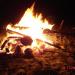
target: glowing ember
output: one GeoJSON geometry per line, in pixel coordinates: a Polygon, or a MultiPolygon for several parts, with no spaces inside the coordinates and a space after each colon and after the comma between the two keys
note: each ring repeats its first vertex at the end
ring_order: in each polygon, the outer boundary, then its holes
{"type": "MultiPolygon", "coordinates": [[[[45,19],[43,22],[42,18],[42,14],[34,16],[33,13],[34,5],[32,5],[32,7],[27,9],[25,13],[19,23],[13,26],[11,24],[7,25],[7,28],[6,29],[13,32],[14,33],[11,33],[7,34],[7,37],[13,37],[11,36],[21,37],[26,36],[24,35],[31,37],[33,41],[32,46],[31,44],[31,48],[34,48],[36,45],[39,49],[40,45],[36,42],[36,38],[37,39],[43,40],[42,41],[41,45],[43,43],[45,43],[43,41],[49,42],[51,43],[52,41],[47,39],[43,32],[44,29],[50,29],[51,30],[53,26],[54,25],[49,24],[47,20],[45,19]],[[18,34],[17,35],[17,33],[18,33],[18,34]]],[[[13,40],[12,44],[14,42],[15,45],[15,40],[13,40]]],[[[16,43],[17,45],[17,42],[16,43]]]]}

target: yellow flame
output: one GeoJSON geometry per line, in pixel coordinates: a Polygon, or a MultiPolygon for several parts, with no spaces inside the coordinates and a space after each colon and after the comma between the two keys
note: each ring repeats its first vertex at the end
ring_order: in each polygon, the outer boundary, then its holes
{"type": "Polygon", "coordinates": [[[41,37],[45,37],[43,35],[43,30],[49,28],[47,29],[52,29],[53,25],[49,24],[47,20],[45,19],[46,20],[42,21],[42,14],[34,16],[33,14],[33,10],[34,6],[33,4],[32,7],[27,9],[25,13],[19,23],[14,26],[26,27],[30,27],[28,29],[24,29],[22,30],[18,28],[14,28],[10,25],[7,26],[7,30],[8,29],[24,34],[30,36],[35,39],[38,38],[44,39],[41,37]]]}
{"type": "MultiPolygon", "coordinates": [[[[35,15],[34,17],[33,13],[34,5],[32,5],[32,7],[27,9],[25,13],[19,23],[15,25],[17,28],[17,26],[20,27],[27,27],[27,29],[13,28],[15,27],[11,25],[12,24],[7,25],[7,29],[20,33],[24,34],[22,35],[26,35],[30,36],[33,40],[32,46],[34,45],[35,47],[34,43],[35,45],[34,41],[35,42],[34,40],[36,39],[40,39],[47,42],[52,42],[49,40],[47,40],[43,33],[43,30],[46,29],[50,29],[51,30],[53,26],[54,25],[49,24],[47,20],[48,19],[42,20],[42,14],[38,15],[35,15]]],[[[11,34],[7,36],[12,36],[16,34],[11,34]]],[[[18,34],[15,35],[18,36],[18,34]]]]}

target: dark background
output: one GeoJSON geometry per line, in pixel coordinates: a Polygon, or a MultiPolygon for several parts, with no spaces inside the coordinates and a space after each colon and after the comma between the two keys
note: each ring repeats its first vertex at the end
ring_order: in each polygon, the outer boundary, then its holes
{"type": "Polygon", "coordinates": [[[74,28],[75,26],[75,20],[74,22],[75,18],[75,14],[74,9],[75,11],[75,5],[74,0],[0,0],[0,32],[4,32],[2,31],[6,29],[5,28],[8,23],[12,23],[14,24],[20,21],[21,18],[27,8],[30,7],[35,1],[35,12],[38,13],[42,13],[44,17],[48,19],[50,23],[51,22],[54,22],[52,23],[56,24],[57,27],[59,27],[59,25],[63,19],[64,21],[64,23],[62,28],[65,30],[65,29],[68,30],[66,29],[70,30],[74,28]]]}

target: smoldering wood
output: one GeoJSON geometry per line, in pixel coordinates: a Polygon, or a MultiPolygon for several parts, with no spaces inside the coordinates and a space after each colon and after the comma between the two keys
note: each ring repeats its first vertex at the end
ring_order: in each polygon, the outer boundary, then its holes
{"type": "MultiPolygon", "coordinates": [[[[54,44],[51,44],[52,43],[46,42],[46,41],[43,42],[47,43],[47,44],[55,47],[59,49],[62,49],[63,50],[60,46],[54,44]]],[[[15,31],[17,31],[9,30],[9,29],[7,31],[13,32],[20,35],[22,35],[23,37],[26,37],[27,35],[15,31]]],[[[52,33],[56,33],[55,31],[52,31],[52,33]]],[[[42,42],[43,40],[40,39],[42,42]]],[[[50,30],[51,31],[51,30],[50,30]]],[[[58,32],[57,32],[58,33],[58,32]]]]}

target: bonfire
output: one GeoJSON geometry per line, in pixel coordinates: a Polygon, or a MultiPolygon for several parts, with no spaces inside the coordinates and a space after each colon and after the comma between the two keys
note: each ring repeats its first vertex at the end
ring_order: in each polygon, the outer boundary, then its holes
{"type": "MultiPolygon", "coordinates": [[[[66,72],[67,74],[66,68],[70,69],[69,67],[65,68],[65,65],[70,64],[70,66],[73,62],[74,63],[74,62],[71,56],[70,55],[72,54],[68,52],[69,49],[72,52],[70,49],[71,49],[73,48],[68,48],[68,46],[71,47],[70,44],[71,44],[68,38],[64,37],[64,34],[62,37],[61,34],[59,34],[55,33],[52,29],[54,25],[55,24],[50,24],[47,19],[41,19],[43,18],[42,14],[36,15],[38,14],[34,15],[34,3],[31,7],[26,10],[23,16],[20,21],[16,24],[15,25],[11,24],[8,24],[6,28],[6,34],[7,34],[5,38],[3,38],[2,42],[0,44],[1,45],[0,48],[0,54],[3,53],[7,55],[16,55],[20,56],[24,55],[24,59],[19,58],[15,59],[12,58],[13,60],[10,59],[10,61],[8,65],[7,63],[8,67],[8,68],[13,69],[14,67],[16,68],[16,65],[14,65],[14,62],[21,65],[18,65],[17,68],[21,67],[23,68],[19,71],[16,71],[16,74],[14,73],[16,75],[21,71],[24,72],[24,66],[25,68],[26,69],[28,74],[26,75],[32,75],[32,71],[33,73],[35,69],[37,72],[37,69],[43,71],[45,69],[47,69],[48,73],[51,69],[59,71],[59,75],[61,73],[62,75],[62,73],[67,75],[66,72]],[[69,62],[69,59],[67,61],[67,57],[70,57],[70,59],[73,61],[71,62],[69,62]],[[18,60],[22,60],[23,61],[22,64],[16,62],[22,62],[18,60]],[[32,58],[32,60],[26,59],[28,58],[32,58]],[[10,64],[11,61],[13,66],[11,66],[11,62],[10,64]],[[29,67],[30,66],[32,67],[29,67]],[[29,70],[30,69],[32,70],[29,70]]],[[[6,71],[9,71],[8,70],[6,67],[6,71]]],[[[8,57],[6,60],[8,59],[9,61],[8,57]]],[[[1,72],[4,72],[5,70],[3,71],[1,72]]],[[[13,73],[12,71],[11,74],[13,73]]],[[[73,67],[72,65],[71,67],[73,67]]],[[[25,72],[26,74],[26,71],[25,72]]]]}
{"type": "Polygon", "coordinates": [[[47,19],[42,20],[42,14],[37,15],[37,13],[34,17],[33,13],[34,14],[33,12],[34,8],[34,4],[30,7],[32,8],[28,8],[23,16],[20,21],[20,22],[14,25],[10,24],[8,24],[6,28],[7,32],[7,34],[6,38],[5,38],[3,43],[4,43],[1,47],[1,48],[4,52],[7,48],[9,49],[9,53],[14,53],[15,48],[18,44],[21,48],[23,53],[24,51],[27,47],[33,48],[32,49],[34,54],[34,52],[39,52],[39,48],[42,52],[44,50],[40,48],[42,47],[40,46],[45,45],[45,49],[47,46],[48,48],[53,46],[50,45],[53,45],[53,41],[43,32],[46,30],[51,30],[54,25],[55,24],[49,24],[47,20],[47,19]],[[35,46],[38,50],[34,50],[35,46]]]}

